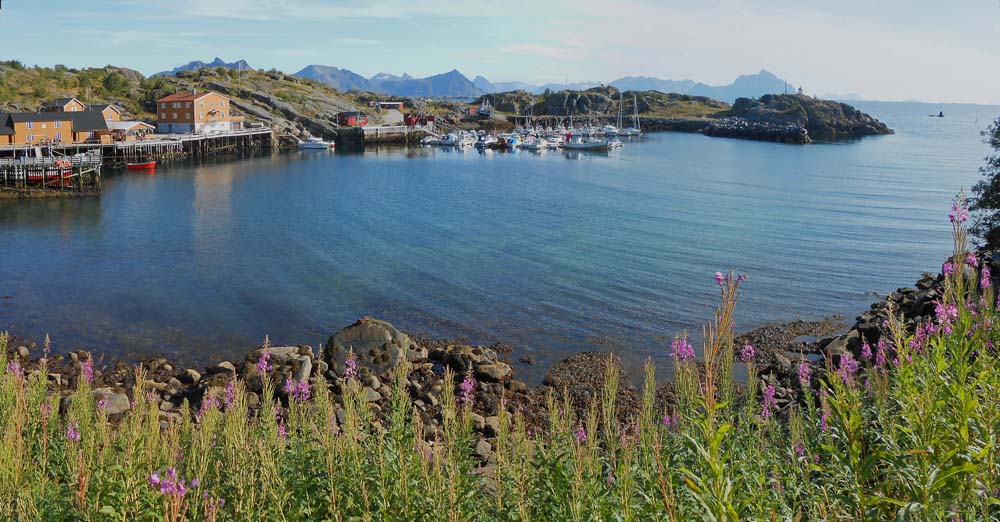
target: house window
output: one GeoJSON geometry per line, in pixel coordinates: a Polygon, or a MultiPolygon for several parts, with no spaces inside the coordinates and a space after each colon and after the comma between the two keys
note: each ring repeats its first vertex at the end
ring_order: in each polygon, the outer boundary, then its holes
{"type": "Polygon", "coordinates": [[[202,112],[199,117],[200,117],[201,120],[205,119],[205,114],[202,112]]]}
{"type": "Polygon", "coordinates": [[[34,127],[34,122],[30,122],[30,121],[26,123],[26,128],[29,129],[33,129],[34,127]]]}
{"type": "Polygon", "coordinates": [[[177,113],[175,112],[173,113],[172,114],[174,120],[178,119],[177,113]]]}
{"type": "Polygon", "coordinates": [[[42,129],[46,129],[47,128],[47,124],[46,123],[42,123],[41,126],[42,129]]]}
{"type": "Polygon", "coordinates": [[[186,102],[185,104],[185,108],[190,108],[192,107],[192,103],[190,102],[186,102]]]}
{"type": "Polygon", "coordinates": [[[185,113],[185,120],[190,120],[191,118],[191,113],[189,112],[187,113],[185,113]]]}
{"type": "Polygon", "coordinates": [[[160,105],[161,109],[165,109],[167,105],[165,102],[161,102],[160,105]]]}
{"type": "Polygon", "coordinates": [[[32,134],[28,134],[27,137],[27,142],[30,143],[34,141],[34,135],[32,134]]]}
{"type": "Polygon", "coordinates": [[[219,114],[220,118],[225,118],[226,116],[225,112],[220,112],[219,114]]]}
{"type": "Polygon", "coordinates": [[[57,128],[61,128],[61,121],[55,121],[54,123],[54,127],[57,128]]]}
{"type": "Polygon", "coordinates": [[[220,107],[224,107],[225,105],[225,101],[220,101],[220,107]]]}
{"type": "Polygon", "coordinates": [[[160,119],[166,119],[167,117],[167,113],[163,112],[160,116],[160,119]]]}
{"type": "Polygon", "coordinates": [[[55,136],[55,141],[57,142],[61,142],[62,140],[62,133],[56,133],[55,136]]]}
{"type": "Polygon", "coordinates": [[[173,108],[178,109],[176,108],[181,108],[182,106],[181,102],[174,102],[173,104],[173,108]]]}
{"type": "Polygon", "coordinates": [[[205,107],[205,103],[203,102],[200,103],[200,108],[204,108],[205,107]]]}

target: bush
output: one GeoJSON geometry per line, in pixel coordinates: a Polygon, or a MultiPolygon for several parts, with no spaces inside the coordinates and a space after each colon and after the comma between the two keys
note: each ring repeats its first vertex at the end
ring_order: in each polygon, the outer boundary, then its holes
{"type": "Polygon", "coordinates": [[[979,169],[985,179],[978,182],[972,190],[975,197],[972,204],[972,210],[976,211],[976,219],[972,229],[975,235],[982,239],[986,247],[992,249],[1000,248],[1000,117],[983,132],[985,140],[992,150],[992,154],[985,159],[985,165],[979,169]]]}
{"type": "MultiPolygon", "coordinates": [[[[0,380],[0,512],[6,520],[518,520],[996,520],[1000,515],[1000,466],[996,445],[1000,431],[998,318],[988,267],[971,280],[963,265],[979,266],[965,245],[965,201],[957,201],[952,216],[956,246],[934,322],[910,326],[894,317],[886,321],[883,343],[799,370],[804,398],[779,412],[772,385],[757,380],[751,348],[741,347],[753,385],[742,394],[732,376],[734,320],[743,276],[716,274],[722,301],[705,330],[701,363],[684,336],[674,340],[676,403],[669,411],[655,411],[654,368],[647,362],[639,416],[623,426],[617,423],[618,371],[610,362],[603,393],[577,418],[568,395],[547,397],[548,424],[543,432],[533,432],[519,411],[498,408],[488,466],[478,467],[472,430],[475,382],[448,374],[441,398],[441,434],[427,437],[411,409],[406,362],[400,366],[393,387],[391,407],[380,413],[368,405],[357,378],[329,384],[320,377],[308,387],[293,384],[283,395],[265,367],[259,410],[251,410],[244,382],[234,379],[213,400],[203,400],[193,415],[186,405],[162,422],[155,394],[147,397],[143,369],[135,369],[134,407],[116,423],[93,398],[86,368],[61,417],[59,400],[46,391],[46,365],[26,374],[18,361],[0,360],[7,370],[0,380]]],[[[0,338],[0,354],[7,354],[6,338],[0,338]]]]}

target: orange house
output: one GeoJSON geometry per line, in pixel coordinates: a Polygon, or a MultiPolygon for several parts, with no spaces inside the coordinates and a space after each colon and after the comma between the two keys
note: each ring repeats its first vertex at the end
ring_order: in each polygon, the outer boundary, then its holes
{"type": "Polygon", "coordinates": [[[106,122],[116,122],[123,121],[123,110],[115,105],[111,104],[105,104],[101,105],[90,105],[87,110],[92,111],[100,112],[103,116],[106,122]]]}
{"type": "Polygon", "coordinates": [[[59,98],[46,103],[42,108],[44,112],[81,112],[87,110],[87,106],[75,97],[71,97],[69,98],[59,98]]]}
{"type": "Polygon", "coordinates": [[[157,130],[161,133],[204,133],[227,132],[233,130],[233,119],[230,101],[227,97],[214,92],[194,93],[196,94],[180,93],[167,96],[157,101],[157,130]]]}
{"type": "Polygon", "coordinates": [[[44,112],[40,113],[0,113],[0,145],[26,145],[72,143],[74,142],[73,118],[60,112],[44,112]]]}

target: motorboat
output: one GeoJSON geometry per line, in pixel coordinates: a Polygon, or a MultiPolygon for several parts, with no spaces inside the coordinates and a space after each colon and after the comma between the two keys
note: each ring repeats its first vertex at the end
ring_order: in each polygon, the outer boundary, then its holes
{"type": "Polygon", "coordinates": [[[325,142],[322,138],[310,136],[305,141],[299,141],[298,146],[299,150],[329,150],[334,148],[335,144],[331,142],[325,142]]]}
{"type": "Polygon", "coordinates": [[[133,162],[127,163],[126,168],[129,170],[152,170],[156,168],[157,162],[155,161],[148,161],[146,162],[133,162]]]}
{"type": "Polygon", "coordinates": [[[609,150],[610,146],[608,141],[603,139],[596,139],[592,138],[584,139],[578,135],[574,137],[570,137],[563,145],[564,149],[569,150],[598,151],[605,151],[609,150]]]}

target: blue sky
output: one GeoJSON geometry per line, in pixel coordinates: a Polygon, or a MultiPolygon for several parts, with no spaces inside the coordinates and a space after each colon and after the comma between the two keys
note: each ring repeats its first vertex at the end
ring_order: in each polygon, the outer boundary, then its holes
{"type": "Polygon", "coordinates": [[[344,67],[369,77],[378,72],[424,76],[457,68],[471,78],[480,74],[494,81],[520,80],[535,83],[571,81],[609,81],[623,76],[640,75],[723,84],[740,75],[766,68],[815,94],[856,93],[871,99],[1000,103],[1000,0],[767,0],[531,0],[434,0],[5,0],[0,15],[0,33],[6,36],[0,56],[38,65],[64,64],[72,67],[121,65],[150,74],[196,59],[247,59],[253,66],[294,72],[312,63],[344,67]],[[39,38],[40,30],[56,38],[39,38]]]}

